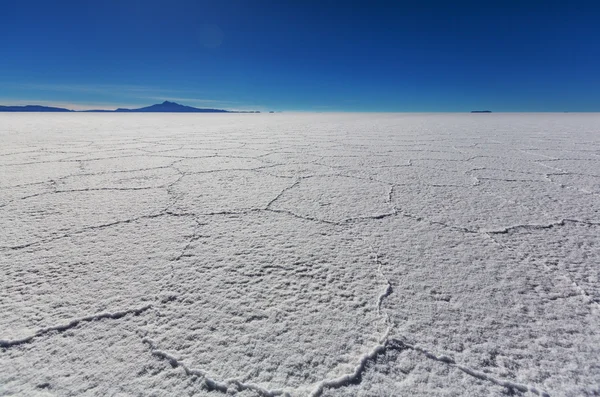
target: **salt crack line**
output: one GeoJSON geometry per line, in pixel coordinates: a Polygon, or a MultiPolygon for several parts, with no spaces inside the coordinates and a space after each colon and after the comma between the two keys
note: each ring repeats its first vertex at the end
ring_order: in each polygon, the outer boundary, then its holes
{"type": "Polygon", "coordinates": [[[506,227],[502,229],[494,230],[481,230],[481,232],[489,234],[507,234],[518,229],[535,230],[551,229],[551,228],[559,226],[564,226],[568,223],[576,223],[583,224],[591,226],[600,226],[600,223],[596,222],[586,221],[566,218],[559,221],[548,224],[522,224],[506,227]]]}
{"type": "Polygon", "coordinates": [[[343,375],[337,378],[325,380],[319,383],[309,397],[320,397],[326,389],[334,389],[344,387],[360,381],[363,372],[367,369],[367,365],[375,360],[377,356],[384,353],[388,349],[392,347],[388,338],[391,331],[391,326],[390,326],[380,341],[380,343],[373,348],[370,352],[362,356],[358,364],[352,373],[343,375]]]}
{"type": "Polygon", "coordinates": [[[476,371],[468,367],[462,365],[456,364],[451,364],[462,371],[472,376],[481,380],[488,381],[502,387],[513,390],[517,390],[523,393],[528,392],[528,391],[536,395],[543,397],[550,397],[550,394],[544,391],[539,390],[533,386],[520,384],[515,382],[499,379],[493,377],[480,371],[476,371]]]}
{"type": "Polygon", "coordinates": [[[115,221],[108,223],[96,225],[92,225],[57,236],[39,240],[24,244],[13,246],[0,246],[0,252],[8,250],[17,250],[47,243],[85,233],[92,230],[99,230],[111,227],[134,222],[145,219],[152,219],[167,216],[188,216],[187,214],[183,215],[168,213],[166,209],[161,212],[152,214],[142,215],[137,217],[115,221]]]}
{"type": "Polygon", "coordinates": [[[400,351],[403,348],[413,350],[423,354],[430,359],[444,363],[456,368],[469,375],[481,380],[490,382],[510,390],[517,390],[523,393],[528,392],[544,397],[550,397],[549,393],[532,386],[496,378],[483,372],[478,371],[466,366],[457,363],[450,357],[443,355],[438,356],[422,348],[405,342],[398,339],[389,339],[388,345],[393,346],[400,351]]]}
{"type": "MultiPolygon", "coordinates": [[[[383,313],[385,322],[388,326],[384,334],[380,339],[378,344],[361,357],[358,364],[351,373],[342,375],[333,379],[326,379],[317,384],[310,397],[320,397],[326,389],[334,389],[344,387],[354,383],[359,383],[362,378],[362,374],[367,368],[368,364],[374,361],[378,355],[382,354],[390,347],[390,341],[389,337],[394,325],[391,321],[387,313],[383,313]]],[[[373,249],[371,245],[370,249],[375,262],[377,265],[377,271],[380,276],[385,282],[385,288],[377,297],[377,312],[380,317],[382,314],[381,308],[384,299],[392,293],[392,286],[389,280],[383,273],[382,268],[382,264],[377,253],[373,249]]]]}
{"type": "MultiPolygon", "coordinates": [[[[381,278],[385,279],[386,286],[384,290],[379,295],[377,299],[377,309],[378,315],[381,315],[381,309],[384,299],[390,295],[393,291],[392,286],[388,278],[384,274],[382,270],[383,265],[379,258],[378,253],[374,251],[372,247],[369,247],[374,257],[374,259],[378,266],[377,270],[381,278]]],[[[384,313],[386,323],[391,324],[390,321],[388,313],[384,313]]]]}
{"type": "Polygon", "coordinates": [[[141,341],[149,346],[152,354],[157,357],[168,361],[171,366],[176,367],[181,367],[188,376],[195,376],[203,378],[205,388],[210,391],[215,390],[224,393],[234,393],[246,390],[251,390],[264,397],[274,397],[278,396],[291,397],[289,393],[279,389],[271,390],[267,389],[255,384],[242,382],[236,379],[227,379],[224,381],[218,381],[208,376],[206,372],[202,370],[189,368],[183,361],[178,359],[174,356],[157,348],[155,343],[150,338],[143,338],[141,341]]]}
{"type": "Polygon", "coordinates": [[[391,217],[397,216],[399,214],[395,211],[391,212],[372,215],[368,215],[350,218],[348,218],[336,223],[341,225],[346,224],[354,223],[363,221],[374,220],[379,220],[391,217]]]}
{"type": "MultiPolygon", "coordinates": [[[[369,362],[374,361],[378,355],[385,353],[388,349],[399,350],[411,349],[425,355],[427,358],[453,366],[467,374],[481,380],[488,381],[497,385],[513,390],[517,390],[521,392],[528,392],[544,397],[551,397],[547,392],[539,390],[533,386],[520,384],[515,382],[499,379],[482,372],[474,370],[466,366],[456,363],[453,358],[445,355],[436,355],[421,347],[409,344],[398,339],[390,338],[390,334],[394,324],[391,322],[388,314],[384,313],[386,322],[388,327],[379,344],[373,348],[370,352],[363,356],[353,373],[344,375],[334,379],[322,381],[312,393],[310,397],[320,397],[326,388],[338,388],[346,386],[359,381],[369,362]]],[[[391,284],[389,280],[383,273],[382,268],[382,264],[377,253],[370,247],[378,267],[378,273],[386,282],[386,287],[384,291],[378,295],[377,302],[378,315],[381,314],[381,307],[384,299],[393,292],[391,284]]]]}
{"type": "Polygon", "coordinates": [[[320,223],[327,225],[334,225],[341,226],[344,224],[340,222],[330,221],[308,216],[300,215],[288,210],[268,208],[269,209],[260,209],[260,211],[265,211],[280,214],[284,214],[292,216],[296,218],[310,221],[320,223]]]}
{"type": "MultiPolygon", "coordinates": [[[[561,277],[572,285],[575,290],[580,294],[587,304],[593,305],[592,312],[596,314],[600,314],[600,303],[592,296],[588,293],[586,289],[580,286],[577,282],[573,280],[567,272],[561,271],[559,267],[554,268],[549,266],[545,261],[539,261],[544,268],[549,274],[553,274],[561,277]]],[[[502,243],[498,241],[489,233],[485,233],[486,237],[487,237],[496,244],[504,249],[513,251],[515,250],[502,243]]]]}
{"type": "MultiPolygon", "coordinates": [[[[215,390],[225,393],[235,393],[240,391],[251,390],[264,397],[274,397],[278,396],[291,397],[289,392],[279,389],[270,390],[254,384],[242,382],[236,379],[228,379],[221,382],[209,377],[205,371],[197,369],[191,369],[180,360],[174,356],[157,348],[155,343],[150,338],[143,338],[142,342],[148,344],[153,355],[167,361],[174,367],[181,367],[188,376],[197,376],[203,378],[205,387],[209,390],[215,390]]],[[[361,356],[358,364],[351,373],[342,375],[333,379],[326,379],[318,383],[313,391],[310,395],[312,397],[320,397],[326,389],[332,389],[345,387],[351,384],[360,382],[363,373],[367,368],[368,364],[376,359],[376,357],[391,348],[396,349],[403,349],[409,346],[396,344],[392,345],[393,340],[389,338],[393,326],[387,313],[383,313],[385,322],[388,326],[384,334],[380,339],[378,344],[372,348],[369,352],[361,356]]],[[[381,307],[384,299],[392,293],[392,286],[389,280],[383,273],[382,268],[382,264],[377,253],[370,247],[372,254],[377,265],[377,270],[379,274],[385,281],[385,288],[377,297],[377,309],[378,315],[382,315],[381,307]]]]}
{"type": "Polygon", "coordinates": [[[547,224],[519,224],[499,229],[487,229],[483,228],[471,229],[465,227],[452,225],[439,221],[432,221],[422,217],[414,215],[401,211],[398,213],[403,216],[414,220],[418,222],[424,221],[431,225],[438,225],[453,230],[470,234],[481,234],[488,237],[495,234],[508,234],[519,229],[530,230],[541,230],[564,226],[569,223],[581,224],[591,226],[600,226],[600,222],[587,221],[575,219],[565,218],[559,221],[547,224]]]}
{"type": "Polygon", "coordinates": [[[39,337],[52,332],[62,332],[75,327],[83,322],[89,322],[107,319],[119,319],[129,314],[138,315],[150,309],[153,305],[147,305],[142,307],[138,308],[114,312],[106,312],[79,318],[71,320],[70,322],[41,329],[37,331],[32,335],[20,339],[8,340],[4,340],[0,339],[0,348],[8,348],[31,342],[35,338],[39,337]]]}
{"type": "Polygon", "coordinates": [[[271,206],[281,197],[288,191],[299,185],[303,178],[299,178],[292,184],[284,189],[266,205],[264,209],[270,209],[271,206]]]}
{"type": "MultiPolygon", "coordinates": [[[[88,188],[74,189],[60,190],[55,188],[55,190],[47,192],[43,192],[26,196],[20,197],[20,200],[26,200],[37,197],[42,196],[56,194],[60,194],[77,193],[84,192],[107,191],[136,191],[158,189],[164,188],[168,186],[167,184],[158,186],[136,187],[110,187],[88,188]]],[[[55,181],[50,181],[51,183],[55,183],[55,181]]]]}

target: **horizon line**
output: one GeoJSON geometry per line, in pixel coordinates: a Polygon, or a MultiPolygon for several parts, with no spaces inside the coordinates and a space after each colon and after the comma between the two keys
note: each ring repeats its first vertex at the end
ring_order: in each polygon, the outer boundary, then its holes
{"type": "MultiPolygon", "coordinates": [[[[479,109],[463,110],[356,110],[295,109],[285,110],[270,109],[252,110],[234,109],[223,107],[199,107],[183,104],[169,100],[148,105],[114,105],[110,107],[106,106],[107,104],[86,108],[82,108],[86,104],[65,103],[42,100],[38,100],[28,104],[24,101],[15,101],[22,103],[16,105],[0,103],[0,107],[21,107],[21,108],[37,106],[47,108],[53,108],[62,109],[69,113],[75,113],[96,112],[100,113],[107,112],[115,112],[120,109],[127,110],[133,110],[162,104],[169,103],[201,110],[216,110],[230,112],[267,113],[271,112],[278,113],[284,112],[289,113],[468,113],[473,114],[510,113],[600,113],[600,110],[502,110],[479,109]]],[[[3,111],[2,113],[21,113],[17,110],[3,111]]],[[[49,113],[47,112],[24,111],[30,113],[49,113]]],[[[183,112],[155,112],[158,113],[185,113],[183,112]]]]}

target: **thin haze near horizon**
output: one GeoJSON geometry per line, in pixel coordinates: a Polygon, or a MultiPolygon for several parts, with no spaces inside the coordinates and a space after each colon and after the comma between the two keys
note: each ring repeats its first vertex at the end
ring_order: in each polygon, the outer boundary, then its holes
{"type": "Polygon", "coordinates": [[[243,1],[62,1],[57,3],[38,0],[23,2],[0,0],[0,105],[37,104],[82,109],[108,109],[145,106],[168,100],[192,106],[230,109],[302,111],[467,111],[477,109],[500,111],[600,111],[600,23],[600,5],[594,2],[526,1],[483,2],[479,1],[365,2],[299,1],[295,2],[243,1]]]}

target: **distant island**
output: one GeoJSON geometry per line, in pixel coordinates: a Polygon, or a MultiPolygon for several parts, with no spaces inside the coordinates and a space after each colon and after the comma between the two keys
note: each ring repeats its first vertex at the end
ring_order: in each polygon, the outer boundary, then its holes
{"type": "Polygon", "coordinates": [[[490,110],[475,110],[471,111],[471,113],[492,113],[492,111],[490,110]]]}
{"type": "Polygon", "coordinates": [[[110,113],[260,113],[260,111],[235,111],[219,109],[205,108],[197,108],[183,105],[173,102],[165,101],[162,103],[136,109],[130,109],[120,108],[113,110],[86,110],[76,111],[63,108],[36,105],[16,106],[0,106],[0,112],[65,112],[110,113]]]}

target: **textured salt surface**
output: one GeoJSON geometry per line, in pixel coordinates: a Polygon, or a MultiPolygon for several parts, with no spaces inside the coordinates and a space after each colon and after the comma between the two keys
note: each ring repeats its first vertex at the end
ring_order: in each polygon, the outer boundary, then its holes
{"type": "Polygon", "coordinates": [[[600,116],[593,114],[462,115],[334,114],[196,115],[4,114],[0,120],[0,395],[97,396],[118,395],[279,396],[477,396],[528,395],[576,396],[600,394],[600,173],[600,116]]]}

